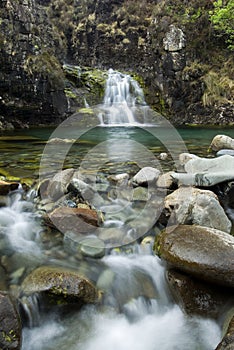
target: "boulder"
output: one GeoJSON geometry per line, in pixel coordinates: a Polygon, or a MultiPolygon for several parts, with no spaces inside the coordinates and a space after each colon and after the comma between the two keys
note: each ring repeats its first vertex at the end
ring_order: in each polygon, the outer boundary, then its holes
{"type": "Polygon", "coordinates": [[[209,149],[210,149],[214,151],[218,151],[222,149],[234,149],[234,139],[226,135],[216,135],[213,139],[209,147],[209,149]]]}
{"type": "Polygon", "coordinates": [[[234,156],[234,148],[233,150],[227,149],[222,149],[220,150],[216,153],[217,158],[218,157],[219,157],[223,155],[227,155],[234,156]]]}
{"type": "Polygon", "coordinates": [[[228,328],[222,340],[218,345],[215,350],[234,350],[234,316],[233,316],[228,326],[228,328]]]}
{"type": "Polygon", "coordinates": [[[230,287],[234,287],[234,237],[224,232],[215,229],[193,225],[181,225],[165,229],[157,236],[154,247],[154,250],[161,258],[180,270],[206,281],[230,287]]]}
{"type": "Polygon", "coordinates": [[[175,173],[172,171],[165,173],[159,176],[156,183],[157,187],[167,189],[171,189],[175,183],[172,176],[175,173]]]}
{"type": "Polygon", "coordinates": [[[230,303],[234,302],[232,289],[224,288],[223,286],[219,287],[204,282],[180,272],[172,269],[167,271],[166,276],[169,286],[171,292],[175,300],[186,313],[190,315],[198,315],[204,317],[208,317],[217,319],[223,312],[226,306],[230,303]]]}
{"type": "Polygon", "coordinates": [[[164,205],[166,209],[170,215],[169,225],[182,224],[192,224],[214,228],[229,233],[231,230],[231,224],[219,202],[217,196],[213,192],[190,187],[181,187],[169,195],[165,198],[164,205]]]}
{"type": "Polygon", "coordinates": [[[172,52],[180,51],[181,50],[185,47],[186,41],[185,36],[182,30],[174,25],[175,24],[171,24],[169,28],[169,30],[166,34],[165,38],[163,40],[164,49],[167,51],[172,52]]]}
{"type": "Polygon", "coordinates": [[[68,187],[71,179],[73,175],[75,170],[73,169],[67,169],[59,172],[50,180],[47,189],[47,194],[50,198],[54,200],[58,200],[61,197],[68,192],[68,187]]]}
{"type": "Polygon", "coordinates": [[[59,230],[63,233],[70,231],[77,233],[89,233],[95,230],[98,225],[98,216],[96,211],[91,209],[79,208],[61,207],[56,209],[47,215],[45,219],[46,224],[59,230]]]}
{"type": "Polygon", "coordinates": [[[19,186],[19,183],[15,182],[8,182],[1,180],[0,181],[0,195],[2,196],[7,195],[10,191],[17,190],[19,186]]]}
{"type": "Polygon", "coordinates": [[[179,156],[179,162],[181,166],[183,166],[189,161],[192,159],[196,159],[199,158],[199,157],[193,154],[189,153],[181,153],[179,156]]]}
{"type": "Polygon", "coordinates": [[[22,327],[19,314],[17,310],[15,301],[8,295],[1,292],[0,293],[0,349],[7,350],[21,350],[21,335],[22,327]]]}
{"type": "Polygon", "coordinates": [[[151,167],[143,167],[133,178],[133,183],[139,186],[144,186],[148,184],[149,183],[155,183],[159,176],[160,172],[158,169],[151,167]]]}
{"type": "Polygon", "coordinates": [[[24,280],[21,286],[22,291],[22,295],[28,296],[37,293],[42,293],[51,297],[57,299],[66,303],[72,302],[77,302],[78,304],[91,303],[96,303],[99,297],[99,293],[92,283],[87,279],[80,275],[77,271],[70,269],[60,267],[46,266],[41,266],[30,273],[24,280]]]}

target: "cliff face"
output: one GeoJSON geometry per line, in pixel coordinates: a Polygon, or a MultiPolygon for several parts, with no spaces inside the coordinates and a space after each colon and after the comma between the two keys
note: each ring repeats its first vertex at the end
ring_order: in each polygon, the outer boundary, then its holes
{"type": "Polygon", "coordinates": [[[129,73],[139,78],[145,91],[147,101],[151,106],[165,115],[175,124],[194,123],[203,123],[224,124],[234,122],[232,98],[233,98],[233,59],[222,40],[217,38],[209,20],[209,12],[213,7],[213,0],[191,1],[181,0],[177,2],[166,0],[157,1],[149,0],[22,0],[2,0],[0,7],[0,62],[1,66],[0,79],[1,113],[7,121],[21,124],[27,122],[32,124],[45,123],[56,123],[69,112],[67,100],[74,100],[77,106],[82,106],[85,97],[89,103],[97,103],[101,96],[102,84],[94,79],[94,84],[88,82],[87,68],[84,76],[71,77],[63,67],[64,62],[76,65],[102,69],[112,68],[129,73]],[[72,96],[75,90],[76,98],[72,96]]]}

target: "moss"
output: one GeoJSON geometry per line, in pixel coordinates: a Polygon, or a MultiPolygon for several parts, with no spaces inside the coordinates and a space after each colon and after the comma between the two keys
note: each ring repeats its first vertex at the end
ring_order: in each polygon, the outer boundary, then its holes
{"type": "Polygon", "coordinates": [[[10,343],[14,342],[17,338],[16,334],[15,334],[14,330],[11,330],[7,333],[3,331],[2,332],[2,336],[6,343],[10,343]]]}

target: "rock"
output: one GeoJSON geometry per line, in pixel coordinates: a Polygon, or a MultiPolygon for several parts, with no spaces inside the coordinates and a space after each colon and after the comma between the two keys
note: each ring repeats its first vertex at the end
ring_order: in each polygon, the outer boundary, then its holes
{"type": "Polygon", "coordinates": [[[175,185],[175,183],[172,176],[175,173],[172,171],[165,173],[159,176],[156,183],[157,187],[161,188],[170,189],[175,185]]]}
{"type": "Polygon", "coordinates": [[[101,239],[93,237],[92,237],[81,240],[79,243],[79,250],[83,256],[85,256],[93,258],[102,258],[105,254],[105,245],[103,241],[101,239]]]}
{"type": "Polygon", "coordinates": [[[159,154],[158,158],[159,160],[163,160],[163,161],[167,159],[168,158],[168,154],[164,152],[163,152],[159,154]]]}
{"type": "Polygon", "coordinates": [[[112,175],[108,176],[108,180],[111,182],[116,183],[114,184],[120,185],[127,184],[129,177],[130,176],[126,173],[121,173],[123,174],[112,175]]]}
{"type": "Polygon", "coordinates": [[[216,154],[217,158],[218,157],[225,155],[229,155],[233,157],[234,155],[234,148],[233,150],[227,149],[223,149],[219,150],[216,154]]]}
{"type": "Polygon", "coordinates": [[[0,264],[0,291],[6,291],[7,289],[7,277],[6,272],[2,266],[0,264]]]}
{"type": "Polygon", "coordinates": [[[136,201],[147,202],[150,198],[150,194],[147,188],[139,186],[139,187],[133,189],[132,196],[131,200],[136,201]]]}
{"type": "Polygon", "coordinates": [[[215,229],[193,225],[179,225],[179,226],[163,230],[157,237],[155,243],[154,250],[162,259],[167,261],[171,265],[179,269],[200,279],[221,285],[230,287],[234,287],[234,237],[224,232],[215,229]]]}
{"type": "Polygon", "coordinates": [[[193,224],[213,228],[229,233],[231,230],[231,224],[219,202],[217,196],[213,192],[190,187],[181,187],[166,197],[164,203],[165,209],[171,214],[169,223],[170,225],[179,224],[193,224]]]}
{"type": "Polygon", "coordinates": [[[6,195],[11,191],[17,190],[19,186],[19,183],[15,182],[5,182],[7,181],[0,180],[0,195],[2,196],[6,195]]]}
{"type": "Polygon", "coordinates": [[[98,216],[96,211],[91,209],[65,207],[61,207],[56,209],[50,213],[45,217],[45,222],[50,226],[55,228],[59,230],[63,233],[70,231],[77,233],[89,233],[95,230],[98,225],[98,216]]]}
{"type": "Polygon", "coordinates": [[[214,151],[218,151],[224,149],[229,149],[234,150],[234,139],[231,138],[231,137],[224,135],[216,135],[213,139],[209,147],[209,149],[211,149],[214,151]]]}
{"type": "Polygon", "coordinates": [[[16,350],[21,350],[21,335],[22,327],[19,314],[16,308],[16,304],[10,296],[4,293],[0,293],[0,331],[1,329],[0,336],[0,349],[11,350],[15,349],[16,350]]]}
{"type": "Polygon", "coordinates": [[[199,315],[203,317],[207,317],[218,318],[222,313],[225,308],[232,301],[233,303],[233,296],[232,291],[224,288],[205,283],[180,272],[175,270],[169,270],[166,275],[170,290],[175,300],[186,313],[190,315],[199,315]]]}
{"type": "Polygon", "coordinates": [[[151,167],[143,167],[133,178],[133,183],[139,186],[143,186],[148,184],[149,183],[154,183],[158,179],[160,172],[158,169],[151,167]]]}
{"type": "Polygon", "coordinates": [[[167,51],[173,52],[182,50],[185,46],[186,40],[185,41],[185,36],[183,32],[179,27],[178,29],[175,25],[171,24],[169,28],[169,30],[166,34],[165,38],[163,40],[164,49],[167,51]]]}
{"type": "Polygon", "coordinates": [[[57,145],[58,144],[65,144],[70,143],[72,144],[77,140],[73,139],[68,139],[64,138],[66,139],[59,138],[55,137],[57,138],[52,138],[47,141],[47,144],[57,145]]]}
{"type": "Polygon", "coordinates": [[[233,316],[230,322],[227,330],[225,335],[224,336],[222,340],[218,345],[215,350],[233,350],[234,348],[234,316],[233,316]]]}
{"type": "Polygon", "coordinates": [[[58,298],[58,299],[68,303],[70,302],[87,303],[94,303],[98,302],[99,294],[97,290],[91,282],[82,276],[75,270],[59,267],[45,266],[41,266],[30,273],[24,280],[21,286],[23,296],[24,295],[31,295],[35,293],[44,293],[54,298],[58,298]]]}
{"type": "Polygon", "coordinates": [[[186,163],[192,159],[196,159],[199,158],[199,157],[193,154],[187,153],[181,153],[179,156],[179,161],[180,165],[184,166],[186,163]]]}
{"type": "Polygon", "coordinates": [[[119,245],[119,243],[121,243],[125,234],[124,230],[120,229],[122,228],[115,227],[112,227],[108,228],[102,228],[99,230],[98,231],[98,236],[101,240],[105,242],[105,244],[109,244],[112,246],[119,245]]]}
{"type": "Polygon", "coordinates": [[[68,187],[75,170],[73,169],[67,169],[66,170],[62,170],[62,171],[57,173],[49,182],[47,189],[47,194],[50,198],[54,200],[58,200],[61,197],[68,192],[68,187]]]}

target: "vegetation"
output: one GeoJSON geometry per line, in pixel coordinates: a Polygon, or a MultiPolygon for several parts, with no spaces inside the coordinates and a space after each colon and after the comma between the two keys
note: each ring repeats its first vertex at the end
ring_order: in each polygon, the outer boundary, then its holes
{"type": "Polygon", "coordinates": [[[224,0],[216,0],[214,3],[214,10],[210,12],[210,19],[217,33],[217,35],[224,37],[225,40],[228,45],[229,50],[234,50],[234,0],[222,1],[224,0]]]}

